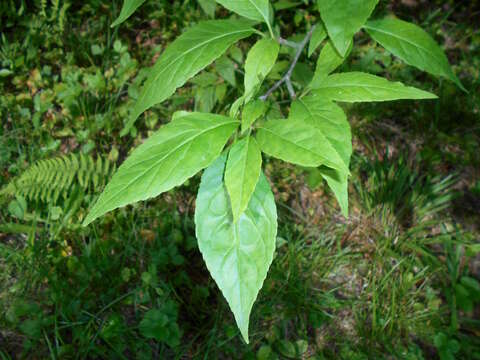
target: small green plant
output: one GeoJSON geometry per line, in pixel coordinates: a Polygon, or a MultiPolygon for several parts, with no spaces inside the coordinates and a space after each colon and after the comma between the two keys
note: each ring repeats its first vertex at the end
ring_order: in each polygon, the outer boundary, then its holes
{"type": "Polygon", "coordinates": [[[21,196],[29,200],[56,203],[60,196],[65,199],[73,192],[74,188],[79,188],[83,191],[100,191],[111,176],[115,169],[115,165],[110,160],[99,157],[95,160],[92,156],[69,154],[71,155],[44,160],[41,160],[31,166],[19,176],[15,178],[6,186],[0,190],[0,203],[3,198],[15,196],[21,196]]]}
{"type": "MultiPolygon", "coordinates": [[[[300,43],[281,38],[275,23],[274,12],[269,0],[216,0],[220,5],[246,19],[235,18],[204,21],[188,29],[165,50],[151,70],[123,133],[127,133],[138,117],[145,111],[165,101],[190,79],[221,56],[238,41],[254,35],[261,37],[250,50],[245,61],[244,94],[230,105],[229,115],[182,111],[174,114],[171,122],[163,127],[135,150],[120,167],[84,220],[84,226],[113,209],[154,197],[177,186],[204,169],[196,204],[195,219],[198,244],[209,271],[229,304],[242,335],[247,343],[250,312],[265,279],[274,255],[277,230],[277,213],[273,194],[262,169],[262,153],[301,166],[318,168],[339,202],[343,215],[348,216],[348,183],[352,146],[350,125],[344,112],[337,102],[353,103],[407,99],[436,99],[433,94],[370,74],[359,72],[333,73],[347,58],[353,45],[353,36],[362,29],[392,54],[409,64],[434,75],[443,77],[464,88],[453,72],[443,51],[428,34],[415,25],[393,18],[368,21],[379,0],[318,0],[317,5],[322,20],[310,28],[300,43]],[[292,80],[292,75],[307,44],[310,55],[323,44],[313,78],[305,88],[292,80]],[[292,60],[285,74],[269,88],[262,91],[264,81],[276,64],[281,46],[292,48],[292,60]],[[284,85],[291,99],[289,115],[286,119],[267,117],[267,108],[274,95],[284,85]]],[[[116,25],[127,19],[145,0],[126,0],[116,25]]],[[[203,7],[210,1],[202,1],[203,7]]]]}

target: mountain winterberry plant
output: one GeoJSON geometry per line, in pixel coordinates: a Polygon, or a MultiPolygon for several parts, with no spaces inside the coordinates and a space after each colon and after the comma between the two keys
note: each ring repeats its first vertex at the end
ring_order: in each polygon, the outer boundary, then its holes
{"type": "MultiPolygon", "coordinates": [[[[309,29],[301,42],[292,42],[281,37],[275,23],[273,7],[268,0],[216,0],[218,4],[236,14],[230,19],[204,21],[192,26],[168,46],[151,69],[126,126],[127,131],[144,111],[165,101],[190,79],[215,61],[220,62],[224,53],[240,40],[250,37],[259,39],[249,51],[244,64],[244,93],[230,107],[229,115],[200,112],[178,112],[173,115],[171,122],[161,128],[133,152],[119,168],[86,217],[84,225],[117,208],[154,197],[177,186],[205,168],[196,200],[195,221],[198,244],[208,269],[227,301],[242,335],[247,344],[250,312],[265,279],[274,255],[277,231],[277,213],[274,197],[268,181],[262,171],[262,154],[305,167],[317,167],[338,200],[342,213],[348,216],[348,188],[349,168],[352,151],[351,130],[345,114],[337,102],[355,103],[407,99],[435,99],[436,95],[364,72],[334,73],[352,50],[354,35],[362,29],[392,54],[410,65],[453,82],[463,89],[462,85],[453,72],[443,51],[428,34],[416,25],[392,17],[368,20],[379,0],[318,0],[317,5],[321,20],[309,29]],[[304,52],[309,56],[321,47],[313,79],[304,89],[292,80],[292,74],[304,52]],[[266,119],[266,103],[273,101],[275,94],[284,87],[291,98],[288,118],[266,119]],[[292,48],[290,68],[277,82],[269,85],[264,81],[275,65],[281,46],[292,48]]],[[[114,26],[126,20],[145,0],[126,0],[114,26]]],[[[200,4],[211,3],[216,2],[204,0],[200,4]]]]}

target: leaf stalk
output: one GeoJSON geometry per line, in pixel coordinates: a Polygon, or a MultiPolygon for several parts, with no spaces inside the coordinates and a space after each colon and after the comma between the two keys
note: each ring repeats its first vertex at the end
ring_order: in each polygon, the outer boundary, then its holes
{"type": "Polygon", "coordinates": [[[315,26],[312,27],[304,38],[301,43],[297,43],[286,40],[282,38],[279,38],[278,41],[281,45],[289,46],[297,49],[295,56],[288,70],[283,77],[274,84],[265,94],[260,97],[260,100],[264,101],[276,90],[283,84],[285,83],[289,92],[291,98],[295,100],[296,96],[291,80],[291,77],[293,72],[304,49],[310,40],[314,30],[315,30],[315,26]]]}

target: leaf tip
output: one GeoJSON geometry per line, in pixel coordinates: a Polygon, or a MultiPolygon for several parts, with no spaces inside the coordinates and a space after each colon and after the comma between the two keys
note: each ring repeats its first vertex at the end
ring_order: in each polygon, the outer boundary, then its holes
{"type": "Polygon", "coordinates": [[[99,217],[104,214],[98,212],[97,204],[94,204],[93,208],[88,212],[86,217],[85,218],[82,223],[82,227],[86,227],[96,220],[99,217]]]}
{"type": "Polygon", "coordinates": [[[86,227],[93,222],[96,218],[90,215],[92,213],[89,213],[82,223],[82,227],[86,227]]]}
{"type": "Polygon", "coordinates": [[[249,344],[248,334],[246,338],[245,335],[242,334],[242,336],[246,344],[249,344]]]}
{"type": "Polygon", "coordinates": [[[120,16],[116,18],[110,26],[110,28],[112,28],[116,27],[121,24],[124,20],[122,20],[120,16]]]}
{"type": "Polygon", "coordinates": [[[421,90],[421,98],[418,99],[423,99],[430,100],[428,99],[435,100],[439,98],[436,94],[427,91],[421,90]]]}
{"type": "Polygon", "coordinates": [[[249,344],[248,327],[248,320],[247,323],[242,326],[239,325],[239,327],[242,337],[246,344],[249,344]]]}
{"type": "Polygon", "coordinates": [[[465,94],[469,94],[469,92],[464,86],[460,80],[456,77],[455,83],[460,90],[462,90],[465,94]]]}

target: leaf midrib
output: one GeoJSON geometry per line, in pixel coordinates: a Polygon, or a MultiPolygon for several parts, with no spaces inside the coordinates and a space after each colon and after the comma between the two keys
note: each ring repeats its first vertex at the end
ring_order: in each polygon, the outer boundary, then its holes
{"type": "MultiPolygon", "coordinates": [[[[334,151],[343,164],[344,162],[345,168],[349,169],[348,168],[348,164],[345,163],[342,157],[335,147],[331,142],[330,139],[324,132],[321,128],[315,126],[315,127],[324,137],[327,141],[330,146],[334,151]]],[[[314,118],[315,116],[301,99],[299,99],[300,102],[304,107],[308,113],[310,117],[310,118],[314,118]]],[[[327,119],[325,118],[327,117],[320,116],[319,117],[327,119]]],[[[342,171],[338,169],[336,169],[339,171],[342,171]]],[[[326,120],[329,121],[331,120],[326,120]]]]}
{"type": "MultiPolygon", "coordinates": [[[[251,28],[232,32],[225,34],[220,35],[205,41],[191,48],[186,51],[181,53],[181,54],[171,61],[164,67],[162,71],[157,74],[150,83],[148,89],[150,89],[154,83],[158,81],[159,77],[164,74],[167,70],[181,58],[185,56],[203,46],[205,46],[210,43],[218,40],[224,37],[232,36],[232,35],[245,32],[252,32],[251,28]]],[[[148,92],[146,88],[142,93],[142,95],[138,101],[140,104],[145,98],[148,92]]]]}
{"type": "MultiPolygon", "coordinates": [[[[143,171],[136,176],[131,180],[123,187],[119,189],[119,190],[102,202],[102,206],[107,202],[108,202],[115,197],[121,192],[132,185],[132,183],[152,169],[158,166],[158,164],[173,154],[179,149],[189,143],[193,142],[197,138],[207,132],[212,131],[223,126],[231,125],[238,122],[234,121],[230,121],[228,122],[222,123],[208,128],[194,134],[190,137],[185,140],[168,152],[162,157],[154,162],[154,164],[143,171]]],[[[130,168],[139,165],[136,163],[129,167],[130,168]]]]}
{"type": "MultiPolygon", "coordinates": [[[[242,176],[241,177],[240,197],[240,201],[237,205],[237,209],[235,211],[237,212],[242,206],[244,192],[245,182],[245,177],[246,169],[248,158],[248,153],[250,141],[250,140],[249,136],[246,140],[244,159],[241,169],[242,176]]],[[[238,218],[233,220],[235,221],[239,219],[238,218]]],[[[242,214],[237,214],[237,216],[241,215],[242,214]]]]}
{"type": "Polygon", "coordinates": [[[259,127],[259,129],[262,129],[285,141],[295,146],[308,152],[325,160],[322,156],[315,152],[309,149],[294,142],[280,134],[269,129],[264,127],[259,127]]]}
{"type": "Polygon", "coordinates": [[[403,41],[426,52],[426,53],[430,55],[433,60],[441,67],[443,67],[442,64],[437,61],[437,54],[434,53],[420,45],[406,38],[402,37],[398,35],[382,29],[380,29],[370,25],[368,25],[368,23],[364,25],[364,28],[379,32],[380,33],[386,34],[403,41]]]}
{"type": "Polygon", "coordinates": [[[394,82],[391,84],[395,85],[395,88],[391,87],[386,87],[378,85],[373,85],[354,83],[346,83],[336,84],[328,85],[330,84],[325,85],[325,84],[320,87],[313,89],[314,90],[328,89],[335,88],[353,87],[366,88],[371,88],[395,91],[398,90],[402,91],[409,90],[413,90],[417,92],[425,92],[425,91],[411,87],[405,85],[399,82],[394,82]]]}
{"type": "Polygon", "coordinates": [[[269,23],[269,20],[256,4],[253,0],[249,0],[249,1],[255,8],[261,16],[262,16],[266,23],[269,23]]]}

